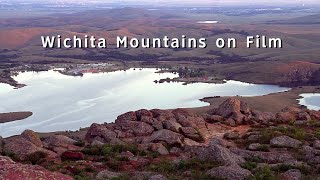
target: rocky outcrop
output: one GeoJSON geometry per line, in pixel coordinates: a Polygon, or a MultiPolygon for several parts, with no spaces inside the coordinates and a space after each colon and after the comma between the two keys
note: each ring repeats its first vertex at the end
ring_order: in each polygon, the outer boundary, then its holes
{"type": "Polygon", "coordinates": [[[101,140],[105,142],[110,142],[112,138],[116,138],[117,134],[115,132],[108,129],[103,125],[97,124],[95,123],[91,125],[85,137],[86,140],[91,142],[92,141],[95,139],[97,139],[101,140]]]}
{"type": "Polygon", "coordinates": [[[244,158],[241,157],[233,153],[227,148],[222,146],[219,142],[219,141],[212,140],[207,147],[202,147],[191,149],[192,152],[201,160],[208,160],[221,163],[221,165],[231,166],[232,165],[239,165],[245,162],[244,158]]]}
{"type": "Polygon", "coordinates": [[[28,130],[23,132],[20,136],[16,136],[5,140],[3,148],[3,151],[10,154],[14,154],[18,159],[23,160],[29,156],[31,154],[39,151],[42,152],[46,153],[48,156],[53,158],[58,156],[57,154],[53,152],[42,147],[42,143],[38,135],[32,131],[28,130]]]}
{"type": "Polygon", "coordinates": [[[180,134],[176,133],[169,130],[164,129],[159,131],[154,132],[151,136],[147,137],[143,140],[143,143],[151,143],[151,142],[155,143],[162,142],[169,145],[174,146],[182,147],[182,140],[185,138],[180,134]]]}
{"type": "Polygon", "coordinates": [[[0,156],[0,179],[12,180],[19,179],[42,179],[63,180],[70,180],[74,179],[72,177],[55,172],[51,172],[43,168],[44,167],[28,165],[17,163],[13,161],[9,158],[8,157],[0,156]]]}
{"type": "Polygon", "coordinates": [[[253,151],[236,148],[230,148],[230,151],[235,154],[245,159],[253,159],[257,158],[261,160],[263,162],[270,164],[282,163],[295,162],[297,161],[290,153],[286,152],[267,152],[253,151]]]}
{"type": "Polygon", "coordinates": [[[26,139],[28,141],[39,147],[42,147],[43,146],[42,142],[39,137],[34,131],[30,130],[24,130],[26,131],[22,132],[21,137],[26,139]]]}
{"type": "Polygon", "coordinates": [[[276,115],[276,119],[283,123],[287,123],[291,121],[302,120],[304,121],[311,120],[311,116],[308,113],[308,112],[296,107],[288,107],[284,109],[276,115]]]}
{"type": "Polygon", "coordinates": [[[302,143],[301,141],[291,138],[287,136],[281,136],[274,138],[270,140],[270,145],[274,147],[279,147],[294,148],[298,148],[302,143]]]}

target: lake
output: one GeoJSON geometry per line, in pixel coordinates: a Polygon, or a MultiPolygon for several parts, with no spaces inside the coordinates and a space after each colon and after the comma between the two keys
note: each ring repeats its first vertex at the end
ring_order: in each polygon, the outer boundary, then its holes
{"type": "Polygon", "coordinates": [[[306,106],[308,109],[315,110],[320,110],[320,93],[307,93],[299,95],[303,98],[299,99],[299,104],[302,105],[306,106]]]}
{"type": "Polygon", "coordinates": [[[82,77],[76,77],[63,75],[58,72],[52,70],[44,72],[24,72],[13,78],[20,83],[26,84],[27,86],[19,89],[15,89],[7,84],[0,84],[0,102],[1,100],[0,112],[32,111],[34,115],[24,120],[0,124],[0,135],[5,137],[18,134],[27,129],[31,129],[40,132],[46,132],[70,130],[77,130],[81,127],[87,127],[94,123],[113,122],[117,116],[128,111],[136,110],[144,108],[149,109],[157,108],[162,109],[169,109],[181,107],[197,107],[209,105],[198,100],[202,98],[210,96],[233,96],[237,95],[246,96],[251,96],[264,95],[272,93],[285,91],[289,89],[271,85],[259,85],[244,83],[237,81],[228,81],[224,84],[212,84],[200,83],[185,85],[182,83],[167,83],[157,84],[152,81],[169,77],[172,78],[179,76],[172,73],[155,73],[157,69],[149,69],[135,70],[131,69],[126,71],[120,71],[108,73],[86,74],[82,77]]]}

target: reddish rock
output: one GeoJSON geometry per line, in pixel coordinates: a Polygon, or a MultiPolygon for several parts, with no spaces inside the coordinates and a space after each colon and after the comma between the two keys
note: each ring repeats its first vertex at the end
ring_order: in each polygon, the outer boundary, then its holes
{"type": "Polygon", "coordinates": [[[35,145],[39,147],[42,147],[43,145],[39,137],[34,131],[30,130],[24,130],[26,131],[22,132],[21,137],[22,137],[29,141],[35,145]]]}
{"type": "Polygon", "coordinates": [[[183,143],[184,143],[185,146],[200,146],[201,144],[191,139],[187,138],[185,138],[183,143]]]}
{"type": "Polygon", "coordinates": [[[151,134],[154,130],[154,128],[150,125],[144,122],[136,121],[123,121],[117,124],[121,129],[122,131],[131,133],[135,136],[147,136],[151,134]]]}
{"type": "Polygon", "coordinates": [[[309,110],[308,112],[312,119],[316,120],[320,120],[320,111],[309,110]]]}
{"type": "Polygon", "coordinates": [[[154,109],[149,111],[153,114],[154,119],[155,118],[156,118],[161,121],[161,119],[163,120],[167,120],[171,118],[174,118],[174,116],[171,112],[167,110],[154,109]]]}
{"type": "Polygon", "coordinates": [[[168,155],[169,153],[166,147],[164,146],[160,143],[151,143],[149,146],[149,150],[156,152],[157,152],[161,155],[168,155]]]}
{"type": "Polygon", "coordinates": [[[174,110],[173,109],[172,113],[175,117],[177,120],[178,118],[184,116],[182,117],[187,117],[194,116],[194,114],[189,111],[182,109],[179,108],[174,110]]]}
{"type": "Polygon", "coordinates": [[[263,112],[254,110],[252,111],[253,119],[254,119],[258,122],[263,124],[267,124],[271,121],[276,119],[276,118],[275,114],[268,112],[263,112]]]}
{"type": "Polygon", "coordinates": [[[181,147],[182,143],[183,136],[177,133],[173,132],[169,130],[163,129],[164,130],[156,131],[151,135],[152,136],[146,137],[143,141],[143,143],[148,143],[153,142],[155,143],[160,142],[164,142],[170,145],[181,147]]]}
{"type": "Polygon", "coordinates": [[[12,180],[27,179],[42,179],[63,180],[72,180],[73,178],[69,176],[59,173],[55,172],[51,172],[39,166],[26,165],[24,164],[16,163],[9,158],[7,157],[0,156],[0,179],[12,180]]]}
{"type": "Polygon", "coordinates": [[[287,122],[299,120],[303,120],[308,121],[306,120],[311,120],[311,116],[306,112],[301,109],[300,109],[296,107],[287,107],[282,110],[282,111],[277,114],[277,119],[282,121],[283,122],[287,123],[287,122]]]}
{"type": "Polygon", "coordinates": [[[200,147],[192,149],[191,152],[195,154],[200,160],[209,160],[221,163],[223,165],[239,165],[245,162],[244,158],[232,152],[227,148],[222,146],[220,141],[215,139],[211,140],[208,147],[200,147]]]}
{"type": "Polygon", "coordinates": [[[180,128],[182,127],[180,124],[175,121],[175,119],[169,119],[171,120],[167,120],[163,122],[163,126],[164,128],[169,130],[175,132],[179,133],[180,132],[180,128]]]}
{"type": "Polygon", "coordinates": [[[159,130],[163,129],[163,123],[157,120],[154,120],[151,125],[152,125],[152,126],[155,130],[159,130]]]}
{"type": "Polygon", "coordinates": [[[61,147],[68,148],[68,146],[73,145],[77,142],[77,141],[70,138],[66,136],[62,135],[52,135],[48,137],[44,140],[44,144],[45,142],[46,146],[51,147],[61,147]]]}
{"type": "Polygon", "coordinates": [[[109,142],[112,138],[116,138],[117,134],[115,132],[108,129],[103,125],[98,124],[94,123],[93,123],[88,130],[86,135],[85,138],[87,140],[90,142],[92,142],[93,139],[97,137],[103,138],[105,142],[109,142]]]}
{"type": "Polygon", "coordinates": [[[238,155],[243,158],[247,159],[254,158],[258,158],[265,162],[269,164],[283,163],[288,162],[293,162],[297,161],[292,155],[287,152],[268,152],[254,151],[246,150],[235,148],[230,148],[231,152],[238,155]]]}
{"type": "Polygon", "coordinates": [[[182,127],[181,130],[182,134],[186,137],[191,139],[195,141],[203,141],[203,138],[202,137],[197,130],[192,127],[182,127]]]}
{"type": "Polygon", "coordinates": [[[79,152],[69,151],[65,151],[67,152],[62,153],[61,157],[62,159],[75,160],[83,160],[85,156],[83,153],[79,152]]]}
{"type": "Polygon", "coordinates": [[[137,119],[136,113],[131,111],[132,112],[128,112],[121,115],[117,117],[117,120],[116,118],[115,123],[119,123],[125,121],[136,121],[137,119]]]}
{"type": "Polygon", "coordinates": [[[57,154],[53,152],[43,148],[37,146],[31,142],[24,138],[20,136],[18,136],[6,140],[5,143],[4,148],[3,146],[4,151],[9,152],[15,154],[16,157],[21,160],[26,160],[24,159],[28,157],[27,156],[38,151],[41,151],[47,153],[49,158],[53,158],[58,156],[57,154]]]}
{"type": "Polygon", "coordinates": [[[235,98],[230,98],[228,99],[220,105],[216,111],[216,114],[219,115],[224,116],[222,117],[229,118],[231,116],[235,113],[247,114],[251,111],[250,110],[246,104],[235,98]]]}
{"type": "Polygon", "coordinates": [[[298,148],[301,144],[302,146],[302,142],[298,140],[291,138],[287,136],[278,136],[280,137],[276,137],[270,140],[270,145],[274,147],[279,147],[294,148],[298,148]]]}
{"type": "Polygon", "coordinates": [[[140,109],[142,110],[139,110],[135,112],[136,114],[137,120],[140,121],[141,119],[141,117],[148,117],[153,118],[153,116],[152,112],[149,112],[151,111],[144,109],[140,109]]]}
{"type": "Polygon", "coordinates": [[[225,119],[221,116],[217,115],[209,115],[205,117],[206,122],[211,123],[220,122],[224,120],[225,119]]]}
{"type": "Polygon", "coordinates": [[[215,178],[231,179],[240,180],[244,180],[248,178],[253,176],[251,172],[249,170],[241,168],[240,166],[235,166],[235,165],[233,166],[223,166],[215,168],[210,169],[206,174],[210,177],[215,178]]]}

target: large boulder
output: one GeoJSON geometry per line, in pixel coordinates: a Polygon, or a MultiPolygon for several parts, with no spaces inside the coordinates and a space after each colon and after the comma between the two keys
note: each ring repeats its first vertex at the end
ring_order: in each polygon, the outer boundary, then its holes
{"type": "Polygon", "coordinates": [[[219,178],[231,180],[244,180],[252,176],[252,174],[249,170],[241,168],[240,166],[222,166],[220,167],[212,168],[206,172],[207,175],[212,178],[219,178]]]}
{"type": "Polygon", "coordinates": [[[122,121],[121,123],[117,123],[117,125],[121,130],[121,131],[130,133],[134,136],[138,137],[139,136],[147,136],[151,134],[154,130],[154,128],[150,125],[144,122],[138,121],[122,121]]]}
{"type": "Polygon", "coordinates": [[[16,163],[9,158],[8,157],[0,156],[0,179],[14,180],[17,179],[51,179],[68,180],[72,180],[73,178],[69,176],[56,172],[52,172],[47,170],[42,167],[38,166],[34,166],[25,164],[16,163]]]}
{"type": "Polygon", "coordinates": [[[252,111],[248,106],[247,104],[235,98],[230,98],[225,101],[216,109],[212,112],[216,115],[219,115],[226,119],[234,120],[233,121],[237,124],[235,125],[245,124],[252,116],[252,111]]]}
{"type": "Polygon", "coordinates": [[[219,106],[215,113],[224,117],[227,118],[233,115],[234,114],[242,114],[247,115],[251,113],[251,111],[247,104],[235,98],[230,98],[228,99],[220,105],[219,106]]]}
{"type": "Polygon", "coordinates": [[[201,160],[208,160],[218,162],[222,164],[222,165],[226,165],[228,166],[237,164],[238,165],[239,165],[245,162],[244,158],[241,157],[233,153],[227,148],[222,146],[219,142],[220,141],[212,140],[209,144],[209,146],[207,147],[201,147],[192,149],[192,152],[196,154],[197,158],[198,158],[201,160]]]}
{"type": "Polygon", "coordinates": [[[182,127],[180,128],[183,135],[187,138],[189,138],[195,141],[203,141],[203,139],[199,132],[195,129],[192,127],[182,127]]]}
{"type": "Polygon", "coordinates": [[[30,130],[24,130],[26,131],[22,132],[21,137],[22,137],[26,139],[35,145],[39,147],[42,147],[43,145],[42,141],[41,141],[39,136],[34,131],[30,130]]]}
{"type": "Polygon", "coordinates": [[[48,137],[43,141],[46,146],[51,147],[62,147],[66,148],[71,145],[74,145],[77,141],[66,136],[62,135],[52,135],[48,137]]]}
{"type": "Polygon", "coordinates": [[[299,108],[295,107],[287,107],[280,111],[276,116],[278,121],[279,120],[286,123],[291,121],[302,120],[311,120],[311,116],[305,111],[299,108]]]}
{"type": "Polygon", "coordinates": [[[263,162],[270,164],[282,163],[295,162],[297,161],[292,155],[287,152],[269,152],[253,151],[236,148],[230,148],[230,151],[235,154],[245,159],[249,159],[258,158],[263,162]]]}
{"type": "Polygon", "coordinates": [[[262,124],[268,125],[267,124],[271,121],[272,121],[276,119],[276,115],[270,112],[263,112],[255,110],[252,110],[253,119],[262,124]]]}
{"type": "Polygon", "coordinates": [[[169,130],[163,129],[163,130],[152,132],[154,133],[150,136],[143,139],[143,143],[149,143],[153,142],[154,143],[163,142],[167,144],[172,146],[176,146],[180,147],[182,144],[183,136],[177,133],[173,132],[169,130]]]}
{"type": "Polygon", "coordinates": [[[270,145],[274,147],[278,147],[293,148],[298,148],[302,143],[301,141],[291,138],[287,136],[278,136],[280,137],[276,137],[270,140],[270,145]]]}
{"type": "Polygon", "coordinates": [[[163,126],[164,128],[169,130],[175,132],[179,133],[180,132],[180,128],[183,127],[178,123],[177,123],[175,119],[169,119],[171,120],[167,120],[163,122],[163,126]]]}
{"type": "Polygon", "coordinates": [[[36,152],[40,151],[46,153],[50,158],[54,158],[58,156],[57,154],[53,152],[48,150],[41,147],[39,147],[26,139],[20,136],[18,136],[6,140],[3,149],[3,151],[7,153],[13,153],[16,157],[17,158],[21,160],[25,160],[28,156],[36,152]]]}
{"type": "Polygon", "coordinates": [[[118,116],[116,120],[114,121],[117,123],[119,123],[123,121],[136,121],[137,119],[136,113],[131,111],[132,112],[128,112],[118,116]]]}
{"type": "Polygon", "coordinates": [[[117,136],[117,134],[115,132],[108,129],[103,125],[98,124],[94,123],[93,123],[88,130],[86,135],[85,138],[87,141],[91,142],[96,138],[98,137],[99,138],[106,142],[109,142],[112,138],[116,138],[117,136]]]}

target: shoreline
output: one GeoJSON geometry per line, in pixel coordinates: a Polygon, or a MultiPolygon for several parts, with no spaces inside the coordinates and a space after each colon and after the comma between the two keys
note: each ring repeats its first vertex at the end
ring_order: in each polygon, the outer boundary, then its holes
{"type": "MultiPolygon", "coordinates": [[[[296,107],[300,108],[307,109],[304,105],[299,105],[299,98],[301,98],[300,94],[305,93],[320,93],[319,87],[306,86],[301,88],[294,88],[288,91],[283,92],[279,92],[266,95],[249,97],[237,96],[221,96],[205,97],[198,100],[208,103],[207,106],[187,108],[180,108],[182,109],[189,110],[197,114],[201,114],[211,109],[216,108],[222,103],[226,100],[230,98],[236,98],[252,107],[259,111],[266,112],[276,113],[287,107],[296,107]]],[[[73,134],[73,133],[77,134],[85,131],[90,127],[82,127],[77,130],[72,131],[72,130],[57,131],[49,132],[37,132],[44,136],[55,134],[57,133],[61,134],[73,134]]],[[[11,122],[20,120],[24,120],[25,118],[19,119],[7,121],[7,122],[11,122]]],[[[1,122],[1,114],[10,114],[8,113],[0,113],[0,124],[1,122]]],[[[169,110],[168,108],[164,110],[169,110]]],[[[28,112],[31,113],[33,112],[28,112]]],[[[26,117],[27,118],[30,116],[26,117]]]]}
{"type": "Polygon", "coordinates": [[[0,124],[5,123],[16,121],[24,120],[25,119],[33,115],[33,113],[29,111],[24,111],[26,112],[21,111],[23,112],[12,112],[4,113],[0,113],[0,124]]]}

